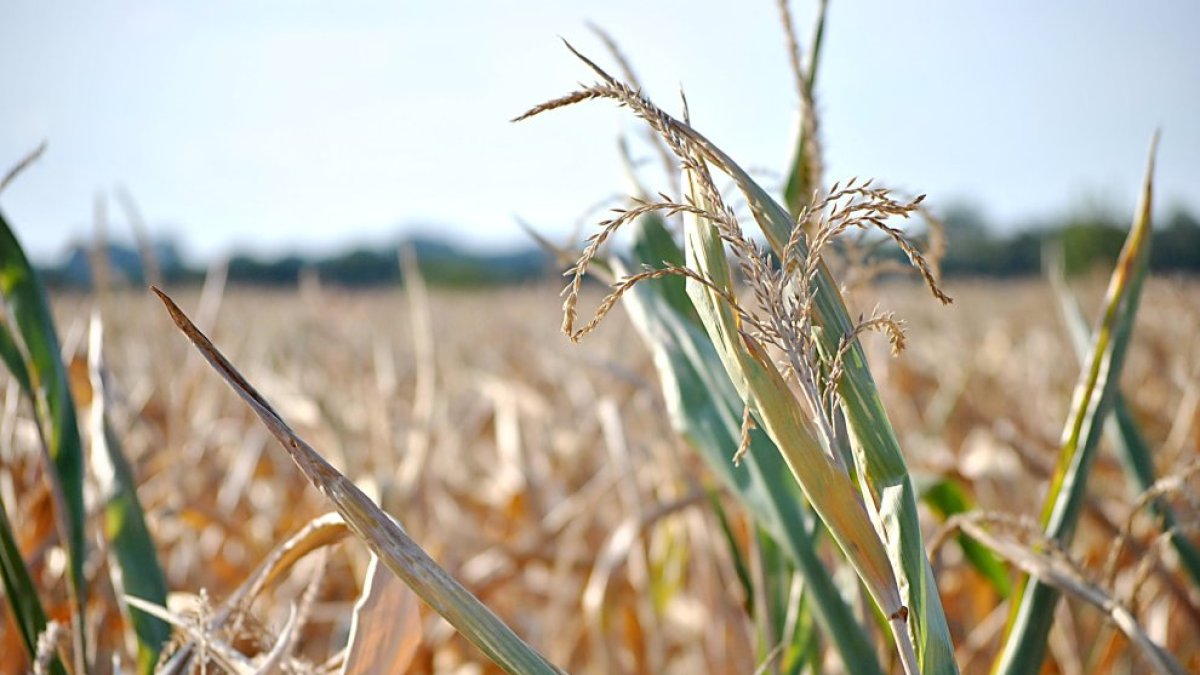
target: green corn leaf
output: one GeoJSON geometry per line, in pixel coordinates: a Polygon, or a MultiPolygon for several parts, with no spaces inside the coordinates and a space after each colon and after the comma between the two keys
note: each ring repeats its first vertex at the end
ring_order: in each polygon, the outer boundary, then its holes
{"type": "Polygon", "coordinates": [[[72,398],[45,290],[4,217],[0,213],[0,289],[5,305],[5,320],[0,332],[7,334],[0,341],[0,353],[31,400],[48,457],[47,474],[55,501],[55,515],[66,554],[68,588],[73,602],[72,623],[73,652],[77,670],[85,667],[86,586],[83,568],[86,550],[83,490],[84,456],[72,398]],[[13,367],[19,354],[23,367],[13,367]]]}
{"type": "MultiPolygon", "coordinates": [[[[1115,399],[1124,358],[1132,333],[1149,259],[1153,167],[1157,135],[1152,143],[1139,204],[1132,227],[1110,280],[1102,316],[1093,334],[1086,365],[1081,372],[1064,430],[1057,467],[1050,484],[1040,521],[1046,535],[1064,545],[1070,543],[1083,506],[1087,482],[1107,416],[1115,399]]],[[[1036,672],[1042,663],[1059,592],[1033,578],[1017,589],[1003,647],[994,665],[994,672],[1008,674],[1036,672]]]]}
{"type": "MultiPolygon", "coordinates": [[[[1013,589],[1006,567],[990,549],[965,533],[959,532],[955,537],[969,563],[993,588],[1001,598],[1007,598],[1013,589]]],[[[952,478],[944,478],[920,487],[921,499],[943,520],[973,510],[974,505],[960,483],[952,478]]]]}
{"type": "Polygon", "coordinates": [[[15,342],[6,316],[0,314],[0,357],[4,362],[10,373],[17,382],[23,392],[28,392],[32,390],[23,355],[15,342]]]}
{"type": "MultiPolygon", "coordinates": [[[[681,267],[684,263],[683,253],[676,244],[661,215],[653,212],[638,219],[633,225],[632,257],[636,263],[654,268],[660,268],[666,263],[681,267]]],[[[677,276],[668,276],[654,281],[651,285],[667,304],[670,309],[694,325],[699,326],[699,318],[688,296],[684,279],[677,276]]]]}
{"type": "MultiPolygon", "coordinates": [[[[1127,472],[1135,496],[1148,490],[1155,484],[1155,468],[1152,452],[1122,393],[1118,390],[1114,395],[1112,416],[1105,424],[1105,432],[1127,472]]],[[[1060,304],[1060,309],[1068,326],[1077,357],[1081,360],[1086,357],[1088,345],[1091,340],[1091,330],[1077,300],[1066,285],[1060,268],[1051,272],[1050,277],[1060,304]]],[[[1196,586],[1200,587],[1200,553],[1186,535],[1170,534],[1170,542],[1178,554],[1182,565],[1196,586]]],[[[1169,532],[1178,522],[1171,506],[1160,498],[1150,504],[1162,529],[1169,532]]]]}
{"type": "Polygon", "coordinates": [[[736,537],[729,519],[727,511],[721,503],[719,491],[710,487],[706,487],[705,492],[707,500],[716,518],[723,538],[730,553],[735,574],[742,589],[745,598],[747,612],[752,615],[754,610],[754,595],[753,584],[747,562],[736,537]]]}
{"type": "Polygon", "coordinates": [[[802,672],[821,673],[821,638],[813,617],[813,612],[808,598],[807,587],[801,589],[801,594],[798,599],[799,607],[799,614],[794,636],[790,639],[790,645],[782,660],[782,672],[786,675],[797,675],[802,672]]]}
{"type": "MultiPolygon", "coordinates": [[[[750,449],[738,468],[731,459],[739,443],[742,403],[714,347],[697,322],[689,319],[696,314],[690,299],[672,294],[664,281],[683,281],[669,277],[639,284],[623,297],[623,304],[640,334],[653,352],[670,418],[677,431],[694,447],[714,473],[785,550],[806,581],[806,590],[814,617],[851,673],[883,673],[871,644],[819,558],[812,533],[814,517],[803,506],[803,498],[779,451],[761,430],[752,430],[750,449]]],[[[634,252],[640,263],[660,268],[662,261],[677,263],[683,256],[660,219],[640,219],[634,226],[634,252]]],[[[612,261],[619,277],[629,273],[620,260],[612,261]]]]}
{"type": "MultiPolygon", "coordinates": [[[[89,424],[92,466],[104,508],[104,530],[115,562],[114,569],[120,571],[120,586],[126,594],[162,607],[167,605],[167,584],[158,560],[155,545],[146,525],[143,511],[137,495],[137,484],[133,470],[125,456],[108,420],[106,409],[107,388],[104,379],[102,348],[102,326],[99,315],[93,315],[89,347],[89,370],[92,392],[89,424]]],[[[170,639],[172,630],[167,622],[140,609],[129,607],[128,612],[137,643],[137,670],[147,675],[154,672],[163,645],[170,639]]]]}
{"type": "Polygon", "coordinates": [[[769,656],[771,651],[782,639],[783,624],[788,600],[787,594],[790,569],[780,547],[765,529],[756,525],[752,531],[754,574],[758,584],[759,601],[756,606],[756,614],[754,618],[758,637],[759,660],[764,660],[769,656]]]}

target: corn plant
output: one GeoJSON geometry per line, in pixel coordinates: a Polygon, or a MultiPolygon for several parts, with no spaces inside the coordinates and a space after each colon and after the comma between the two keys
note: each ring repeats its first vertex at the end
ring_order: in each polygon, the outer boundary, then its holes
{"type": "Polygon", "coordinates": [[[616,302],[637,283],[670,276],[684,277],[689,298],[744,406],[743,429],[760,426],[775,444],[808,500],[861,579],[890,628],[899,658],[907,672],[955,672],[948,630],[924,552],[916,514],[916,496],[857,339],[862,332],[883,330],[898,349],[904,341],[899,324],[886,314],[853,322],[821,256],[822,248],[850,228],[879,228],[897,241],[924,275],[934,295],[948,303],[919,252],[885,219],[909,216],[921,200],[898,201],[886,190],[854,182],[832,188],[826,196],[806,209],[800,219],[817,233],[810,239],[783,208],[725,153],[689,125],[665,113],[642,94],[575,52],[600,78],[599,83],[535,107],[518,120],[592,98],[612,99],[632,110],[656,131],[682,164],[685,195],[679,199],[641,203],[617,216],[593,237],[572,270],[564,310],[564,331],[575,341],[592,331],[616,302]],[[683,216],[686,262],[640,272],[621,279],[590,321],[577,327],[577,304],[583,276],[599,248],[620,226],[649,211],[683,216]],[[771,254],[749,238],[717,188],[709,166],[717,167],[735,181],[771,247],[771,254]],[[727,245],[754,294],[756,309],[748,308],[736,295],[727,245]],[[836,411],[845,415],[847,432],[839,431],[836,411]],[[786,362],[779,368],[768,350],[774,348],[786,362]]]}

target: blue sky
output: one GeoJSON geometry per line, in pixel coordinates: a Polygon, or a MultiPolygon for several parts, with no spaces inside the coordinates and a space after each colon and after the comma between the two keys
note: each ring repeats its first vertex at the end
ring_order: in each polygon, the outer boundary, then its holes
{"type": "MultiPolygon", "coordinates": [[[[624,189],[615,138],[636,128],[628,113],[599,102],[516,125],[507,120],[533,104],[593,79],[557,40],[562,35],[602,63],[612,63],[584,24],[592,20],[616,36],[657,102],[676,110],[680,85],[687,92],[695,125],[747,167],[780,169],[788,158],[796,103],[773,1],[734,3],[641,0],[486,2],[163,2],[112,0],[104,3],[7,0],[0,11],[0,167],[6,168],[43,139],[50,143],[46,156],[0,196],[0,207],[35,257],[55,256],[71,239],[90,235],[95,194],[124,185],[134,194],[154,234],[175,236],[198,258],[244,248],[263,253],[318,250],[388,240],[419,224],[480,246],[523,242],[516,217],[564,236],[588,206],[624,189]]],[[[1162,127],[1157,203],[1200,209],[1200,8],[1195,0],[919,3],[832,0],[818,94],[830,179],[871,175],[892,186],[928,193],[932,205],[974,201],[997,224],[1016,224],[1093,203],[1126,209],[1132,206],[1149,136],[1162,127]]],[[[126,237],[125,219],[110,197],[110,233],[126,237]]],[[[814,3],[796,2],[803,41],[814,3]]]]}

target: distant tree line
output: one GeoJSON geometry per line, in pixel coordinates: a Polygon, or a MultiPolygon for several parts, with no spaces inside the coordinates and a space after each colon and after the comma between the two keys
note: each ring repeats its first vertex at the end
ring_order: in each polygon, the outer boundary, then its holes
{"type": "MultiPolygon", "coordinates": [[[[403,283],[399,252],[405,247],[411,248],[422,276],[428,283],[441,286],[462,287],[516,283],[541,278],[554,272],[551,255],[531,246],[511,253],[478,253],[462,250],[448,243],[432,239],[413,239],[397,245],[358,248],[325,256],[304,256],[292,254],[268,258],[237,253],[226,261],[228,283],[267,287],[296,287],[304,277],[314,277],[324,284],[355,288],[376,287],[403,283]]],[[[49,285],[60,288],[89,288],[93,283],[96,252],[82,245],[74,245],[60,264],[41,266],[41,273],[49,285]]],[[[141,285],[149,282],[144,267],[143,257],[132,247],[110,244],[105,253],[108,278],[116,283],[141,285]]],[[[207,272],[207,268],[186,265],[175,244],[163,243],[155,247],[155,256],[165,281],[176,283],[200,282],[207,272]]]]}
{"type": "MultiPolygon", "coordinates": [[[[941,270],[948,276],[1014,277],[1040,274],[1043,252],[1049,244],[1061,252],[1067,274],[1079,274],[1100,265],[1110,266],[1116,261],[1130,226],[1129,221],[1101,211],[1072,215],[1063,222],[1024,228],[1006,236],[997,236],[978,211],[965,205],[947,209],[943,219],[948,248],[941,270]]],[[[1158,273],[1200,273],[1200,220],[1185,209],[1177,208],[1156,222],[1151,245],[1151,271],[1158,273]]]]}
{"type": "MultiPolygon", "coordinates": [[[[239,254],[228,259],[228,281],[233,284],[279,287],[294,287],[306,276],[314,276],[324,284],[348,287],[374,287],[403,283],[399,254],[402,245],[413,248],[422,276],[433,285],[464,287],[515,283],[553,276],[560,272],[552,256],[533,245],[511,253],[477,253],[463,250],[447,242],[429,238],[419,238],[395,245],[356,249],[325,256],[287,255],[268,259],[239,254]]],[[[1007,234],[998,234],[974,208],[958,206],[947,209],[942,218],[948,249],[941,266],[944,276],[1008,278],[1040,274],[1042,257],[1048,245],[1061,252],[1067,274],[1083,273],[1097,266],[1111,266],[1117,257],[1129,227],[1128,221],[1100,212],[1072,216],[1059,223],[1029,227],[1007,234]]],[[[1200,220],[1184,209],[1176,209],[1158,221],[1152,237],[1151,271],[1162,274],[1200,274],[1200,220]]],[[[72,247],[61,263],[42,267],[43,278],[54,287],[86,288],[92,283],[95,252],[81,245],[72,247]]],[[[118,283],[147,283],[142,257],[134,248],[110,244],[105,253],[109,278],[118,283]]],[[[199,282],[206,270],[186,264],[177,247],[167,242],[156,245],[153,254],[167,282],[199,282]]],[[[881,253],[900,257],[898,249],[881,253]]]]}

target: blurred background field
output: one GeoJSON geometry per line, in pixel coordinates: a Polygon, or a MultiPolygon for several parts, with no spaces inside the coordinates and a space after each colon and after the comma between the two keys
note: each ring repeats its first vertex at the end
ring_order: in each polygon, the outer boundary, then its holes
{"type": "Polygon", "coordinates": [[[0,447],[0,673],[495,673],[861,673],[1042,675],[1200,671],[1200,126],[1195,1],[1169,0],[1147,7],[1114,1],[912,7],[883,2],[605,2],[288,4],[111,2],[6,5],[0,19],[0,92],[0,168],[17,165],[0,183],[0,447]],[[511,626],[511,632],[451,580],[452,576],[511,626]],[[1136,190],[1146,138],[1153,137],[1141,191],[1136,190]]]}
{"type": "MultiPolygon", "coordinates": [[[[377,497],[437,559],[553,661],[574,672],[751,672],[756,663],[753,633],[716,519],[703,494],[716,483],[668,424],[649,355],[622,314],[579,346],[561,338],[556,285],[534,284],[495,290],[408,292],[402,289],[349,292],[312,285],[298,291],[230,290],[202,301],[196,289],[177,294],[182,307],[208,324],[227,354],[315,447],[377,497]]],[[[174,332],[156,300],[134,288],[103,297],[115,425],[141,481],[140,492],[171,590],[219,602],[243,582],[272,548],[330,508],[232,394],[174,332]]],[[[873,366],[914,474],[958,477],[983,508],[1035,517],[1052,465],[1077,366],[1048,286],[1033,281],[949,284],[957,303],[942,309],[919,288],[898,281],[856,295],[857,305],[887,304],[909,320],[911,348],[893,360],[882,337],[866,341],[873,366]]],[[[1194,281],[1156,279],[1149,285],[1123,386],[1166,474],[1195,458],[1200,442],[1200,289],[1194,281]]],[[[271,645],[291,603],[315,592],[295,657],[315,667],[341,648],[366,561],[365,548],[349,540],[334,549],[325,567],[303,564],[257,602],[238,642],[253,654],[253,639],[271,645]]],[[[7,377],[0,428],[5,451],[0,481],[35,574],[53,580],[58,562],[46,553],[55,536],[30,421],[7,377]]],[[[963,564],[953,541],[932,557],[964,672],[981,672],[998,644],[1004,608],[989,585],[963,564]]],[[[1193,589],[1159,569],[1146,584],[1122,589],[1141,606],[1148,628],[1189,667],[1200,666],[1199,619],[1193,589]]],[[[1067,601],[1052,635],[1053,673],[1105,672],[1132,659],[1121,634],[1104,626],[1094,610],[1067,601]],[[1095,663],[1082,663],[1078,646],[1094,644],[1095,663]]],[[[1130,490],[1108,447],[1100,457],[1076,551],[1098,575],[1117,533],[1130,517],[1130,490]]],[[[436,615],[422,608],[423,632],[412,672],[492,672],[436,615]]],[[[118,647],[120,621],[100,558],[89,566],[100,654],[118,647]]],[[[67,352],[79,348],[94,298],[66,292],[53,298],[67,352]]],[[[1147,556],[1145,514],[1125,566],[1147,556]]],[[[1,632],[3,654],[21,654],[11,623],[1,632]]],[[[50,583],[52,615],[65,612],[62,583],[50,583]]],[[[1079,285],[1091,311],[1102,287],[1085,281],[1079,285]]],[[[745,517],[729,502],[735,529],[746,538],[745,517]]],[[[4,672],[22,672],[21,658],[4,658],[4,672]]],[[[930,515],[927,536],[939,525],[930,515]]]]}

